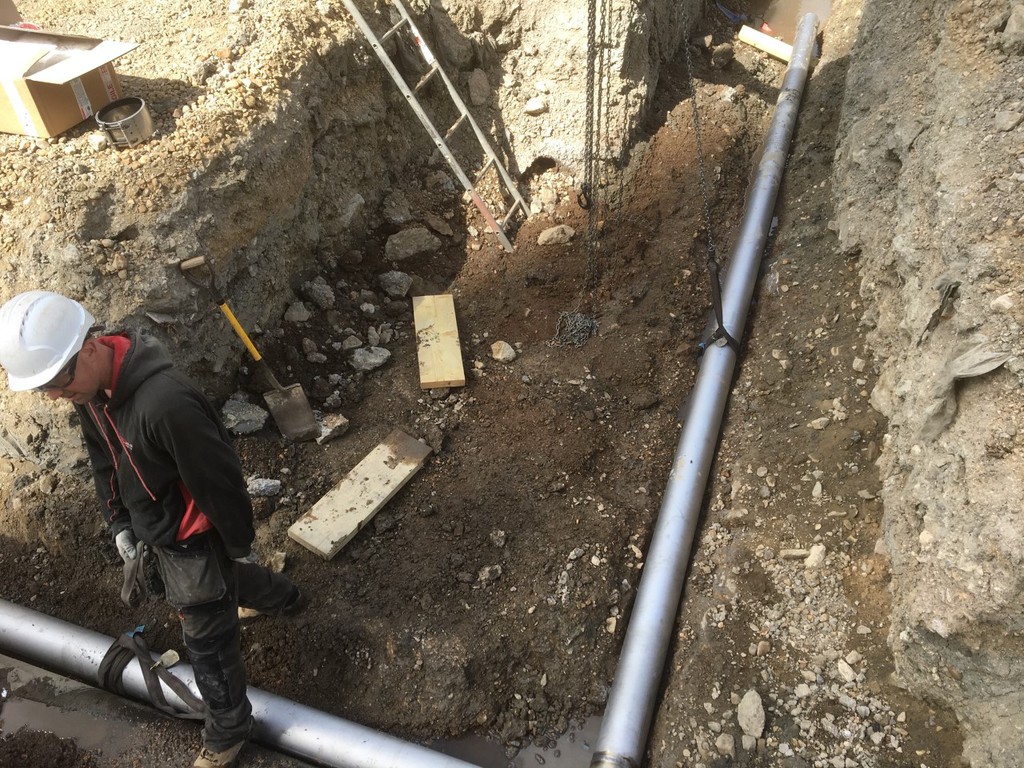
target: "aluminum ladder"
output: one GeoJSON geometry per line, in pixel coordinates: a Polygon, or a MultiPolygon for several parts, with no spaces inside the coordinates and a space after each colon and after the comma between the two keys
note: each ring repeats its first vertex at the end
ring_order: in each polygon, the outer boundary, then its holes
{"type": "Polygon", "coordinates": [[[469,112],[461,96],[428,47],[401,0],[390,0],[402,18],[378,38],[352,0],[341,0],[371,45],[374,51],[404,96],[407,102],[433,140],[436,147],[458,179],[492,231],[508,252],[514,249],[505,231],[517,214],[528,215],[527,207],[513,180],[482,130],[469,112]],[[429,69],[411,89],[383,46],[384,42],[407,27],[413,40],[429,69]],[[458,118],[442,135],[425,112],[416,95],[435,75],[441,77],[459,114],[458,118]],[[465,123],[471,127],[487,160],[472,182],[449,149],[447,141],[465,123]],[[476,188],[492,168],[497,172],[501,186],[512,201],[508,208],[494,215],[481,197],[476,188]]]}

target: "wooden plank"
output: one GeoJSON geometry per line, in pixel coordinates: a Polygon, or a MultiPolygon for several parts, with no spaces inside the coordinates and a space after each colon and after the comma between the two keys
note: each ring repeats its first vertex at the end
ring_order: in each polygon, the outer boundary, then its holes
{"type": "Polygon", "coordinates": [[[454,306],[454,298],[449,294],[413,297],[414,320],[416,331],[420,379],[420,387],[424,389],[465,385],[465,376],[454,306]]]}
{"type": "Polygon", "coordinates": [[[792,53],[792,46],[782,41],[778,40],[750,27],[742,25],[738,35],[739,40],[763,51],[787,63],[791,60],[792,53]]]}
{"type": "Polygon", "coordinates": [[[288,529],[289,537],[325,559],[330,559],[348,543],[356,534],[406,483],[422,466],[432,448],[396,428],[334,487],[288,529]]]}

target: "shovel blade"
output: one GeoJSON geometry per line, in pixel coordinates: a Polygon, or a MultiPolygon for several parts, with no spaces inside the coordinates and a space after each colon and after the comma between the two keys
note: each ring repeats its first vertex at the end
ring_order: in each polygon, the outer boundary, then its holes
{"type": "Polygon", "coordinates": [[[308,401],[300,385],[294,384],[265,392],[264,397],[273,418],[279,429],[286,438],[296,441],[306,441],[316,439],[321,433],[320,426],[316,420],[308,401]]]}

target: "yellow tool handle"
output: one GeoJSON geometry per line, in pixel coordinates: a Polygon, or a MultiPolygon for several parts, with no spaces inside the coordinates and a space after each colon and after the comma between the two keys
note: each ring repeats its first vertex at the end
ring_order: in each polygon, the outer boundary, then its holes
{"type": "Polygon", "coordinates": [[[238,336],[246,346],[253,359],[257,363],[261,362],[262,357],[236,318],[236,317],[226,302],[218,305],[220,309],[227,319],[235,331],[238,336]]]}

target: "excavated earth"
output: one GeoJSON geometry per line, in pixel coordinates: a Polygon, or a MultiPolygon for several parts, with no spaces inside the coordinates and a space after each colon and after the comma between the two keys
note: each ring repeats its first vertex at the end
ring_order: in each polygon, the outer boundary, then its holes
{"type": "MultiPolygon", "coordinates": [[[[19,5],[25,19],[61,31],[143,42],[116,64],[128,91],[148,98],[159,130],[153,140],[132,149],[94,148],[90,122],[53,141],[0,135],[2,298],[36,286],[67,291],[112,326],[132,322],[156,331],[217,402],[261,404],[259,384],[215,308],[179,274],[177,262],[201,252],[221,264],[229,299],[282,380],[300,382],[316,409],[348,418],[348,432],[324,444],[286,442],[269,422],[236,436],[247,475],[281,483],[280,493],[254,497],[260,555],[276,559],[313,600],[299,619],[249,621],[242,634],[252,685],[403,738],[458,749],[452,739],[479,736],[495,749],[467,754],[482,765],[588,765],[588,740],[557,741],[603,711],[681,426],[711,303],[704,206],[723,262],[734,244],[748,183],[781,85],[784,64],[735,40],[736,26],[713,5],[692,19],[652,2],[648,19],[665,22],[643,47],[652,69],[610,101],[622,123],[604,131],[601,208],[592,215],[577,205],[585,62],[578,44],[585,7],[569,22],[533,3],[433,6],[431,30],[440,37],[461,29],[475,54],[449,57],[454,72],[485,71],[494,94],[478,105],[507,139],[531,209],[507,254],[487,232],[339,6],[232,2],[228,9],[188,4],[69,2],[58,11],[33,0],[19,5]],[[323,561],[287,538],[287,528],[396,427],[423,439],[434,450],[422,469],[333,560],[323,561]],[[453,293],[467,377],[466,387],[420,389],[410,295],[453,293]],[[561,312],[595,317],[598,332],[580,346],[556,342],[561,312]],[[417,227],[437,244],[397,260],[389,238],[417,227]],[[362,372],[353,366],[352,343],[389,351],[385,365],[362,372]],[[576,232],[567,243],[538,244],[541,233],[559,224],[576,232]],[[533,96],[549,101],[550,117],[522,113],[533,96]],[[398,270],[409,277],[405,294],[381,277],[398,270]],[[496,360],[491,345],[506,341],[515,359],[496,360]]],[[[652,766],[941,767],[1021,765],[1022,691],[1020,388],[1021,80],[1023,6],[992,0],[891,3],[837,0],[819,38],[821,53],[808,84],[709,487],[645,762],[652,766]],[[959,282],[959,303],[938,304],[950,282],[959,282]]],[[[111,636],[142,623],[153,648],[182,648],[174,615],[159,601],[131,610],[118,602],[120,563],[101,523],[70,410],[29,395],[4,396],[0,562],[3,598],[111,636]]],[[[186,766],[199,743],[198,729],[121,701],[89,712],[101,720],[130,719],[138,736],[102,745],[68,738],[46,720],[2,731],[0,766],[186,766]]],[[[69,710],[85,706],[59,684],[0,666],[3,707],[27,700],[69,710]]],[[[254,745],[239,764],[282,767],[299,763],[254,745]]],[[[765,4],[734,3],[736,12],[772,14],[765,4]]]]}

